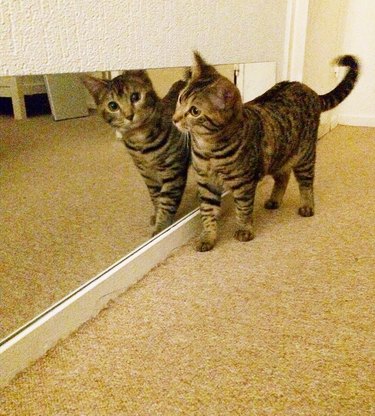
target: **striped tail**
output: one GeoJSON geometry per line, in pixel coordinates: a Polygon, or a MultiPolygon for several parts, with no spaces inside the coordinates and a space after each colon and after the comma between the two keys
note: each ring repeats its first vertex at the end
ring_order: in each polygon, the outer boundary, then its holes
{"type": "Polygon", "coordinates": [[[353,56],[349,55],[345,55],[337,58],[334,63],[339,66],[344,66],[349,68],[343,80],[330,92],[326,94],[320,96],[321,107],[321,111],[327,111],[335,107],[339,104],[349,95],[353,88],[358,78],[359,72],[359,64],[358,60],[353,56]]]}

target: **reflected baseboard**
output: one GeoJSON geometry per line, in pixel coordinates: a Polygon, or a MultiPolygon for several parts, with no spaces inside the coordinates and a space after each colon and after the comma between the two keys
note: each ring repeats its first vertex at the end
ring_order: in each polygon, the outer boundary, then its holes
{"type": "MultiPolygon", "coordinates": [[[[56,345],[58,341],[64,339],[79,328],[82,324],[96,316],[109,302],[123,293],[142,278],[148,272],[162,261],[175,249],[185,244],[192,238],[198,234],[201,226],[198,208],[178,221],[163,232],[142,245],[105,271],[77,289],[0,342],[0,387],[8,384],[18,373],[26,368],[56,345]]],[[[228,208],[228,193],[223,195],[223,212],[228,208]]]]}

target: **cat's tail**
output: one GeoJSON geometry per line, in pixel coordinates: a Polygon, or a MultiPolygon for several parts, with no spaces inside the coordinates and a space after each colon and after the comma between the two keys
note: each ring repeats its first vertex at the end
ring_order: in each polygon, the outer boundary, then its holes
{"type": "Polygon", "coordinates": [[[334,64],[339,66],[348,67],[348,70],[343,80],[330,92],[326,94],[319,96],[321,104],[321,111],[327,111],[335,107],[345,99],[350,93],[353,89],[358,78],[360,67],[359,62],[357,58],[351,55],[346,55],[338,57],[335,61],[334,64]]]}

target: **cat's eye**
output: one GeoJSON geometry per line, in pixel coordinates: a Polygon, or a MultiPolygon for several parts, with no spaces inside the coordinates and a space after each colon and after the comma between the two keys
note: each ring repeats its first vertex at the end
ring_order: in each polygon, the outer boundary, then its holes
{"type": "Polygon", "coordinates": [[[189,111],[192,116],[197,117],[201,114],[201,112],[197,107],[193,106],[192,106],[189,111]]]}
{"type": "Polygon", "coordinates": [[[119,105],[114,101],[110,101],[107,106],[108,106],[109,110],[115,112],[113,111],[117,111],[119,109],[119,105]]]}
{"type": "Polygon", "coordinates": [[[135,102],[139,101],[140,97],[140,94],[137,92],[133,92],[130,97],[130,101],[133,103],[135,103],[135,102]]]}

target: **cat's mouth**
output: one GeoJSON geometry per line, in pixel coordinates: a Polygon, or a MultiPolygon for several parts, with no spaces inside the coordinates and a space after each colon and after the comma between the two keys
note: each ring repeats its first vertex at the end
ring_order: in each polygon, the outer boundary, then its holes
{"type": "Polygon", "coordinates": [[[187,133],[190,131],[183,125],[182,125],[181,121],[173,121],[173,123],[178,130],[183,133],[187,133]]]}
{"type": "Polygon", "coordinates": [[[137,127],[142,124],[142,120],[136,120],[135,117],[131,120],[117,121],[115,121],[111,122],[111,126],[114,128],[119,129],[125,129],[133,128],[137,127]]]}

